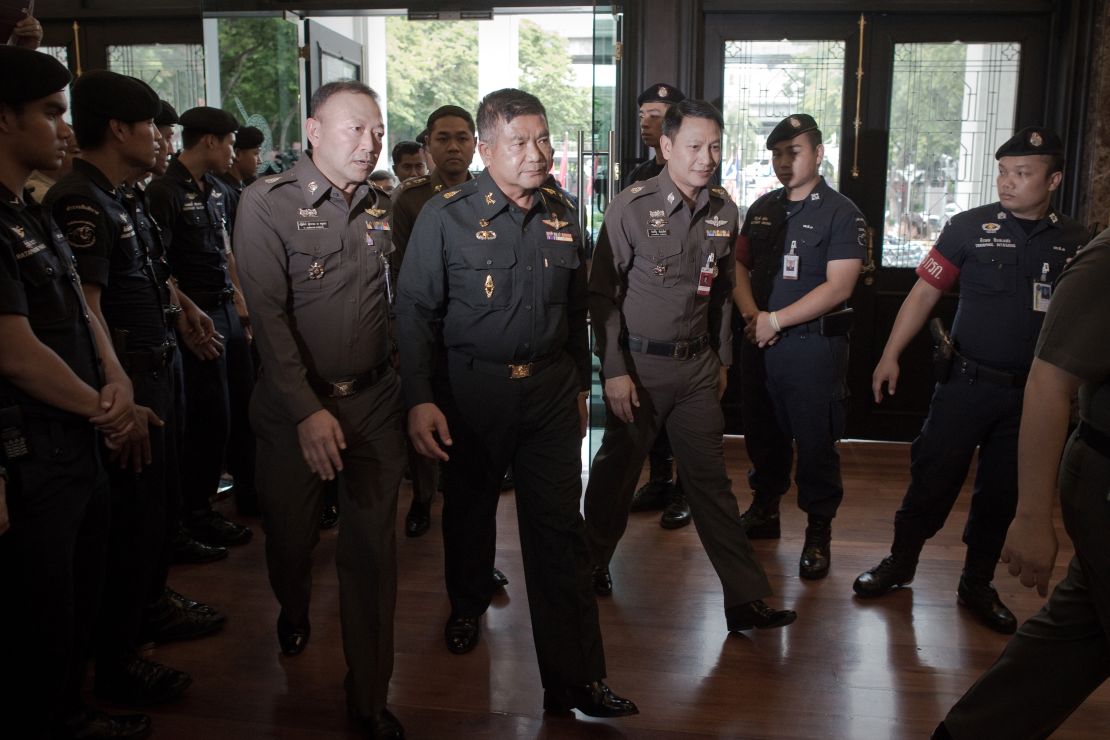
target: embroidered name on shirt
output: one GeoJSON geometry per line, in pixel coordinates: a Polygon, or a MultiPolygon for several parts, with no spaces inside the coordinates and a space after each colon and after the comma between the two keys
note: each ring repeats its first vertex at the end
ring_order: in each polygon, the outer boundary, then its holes
{"type": "Polygon", "coordinates": [[[303,231],[324,230],[328,229],[328,221],[297,221],[297,231],[303,231]]]}

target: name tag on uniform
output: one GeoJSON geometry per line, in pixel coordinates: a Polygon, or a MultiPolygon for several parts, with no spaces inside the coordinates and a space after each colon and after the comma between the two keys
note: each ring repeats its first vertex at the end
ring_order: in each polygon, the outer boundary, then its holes
{"type": "Polygon", "coordinates": [[[724,237],[727,238],[731,236],[730,230],[726,229],[706,229],[706,238],[724,237]]]}
{"type": "Polygon", "coordinates": [[[329,221],[297,221],[297,230],[300,231],[327,230],[329,221]]]}
{"type": "Polygon", "coordinates": [[[648,228],[647,232],[649,237],[665,237],[669,236],[669,229],[665,228],[648,228]]]}
{"type": "Polygon", "coordinates": [[[569,232],[557,232],[547,231],[546,236],[547,240],[561,242],[574,242],[574,235],[569,232]]]}

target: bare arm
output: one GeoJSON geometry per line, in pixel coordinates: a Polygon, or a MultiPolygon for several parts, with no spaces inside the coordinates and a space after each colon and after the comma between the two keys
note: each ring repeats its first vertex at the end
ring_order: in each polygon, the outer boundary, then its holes
{"type": "Polygon", "coordinates": [[[943,292],[922,279],[918,279],[900,308],[881,357],[874,371],[872,386],[875,402],[882,402],[882,386],[886,382],[890,394],[895,395],[899,372],[899,358],[914,336],[921,330],[943,292]]]}

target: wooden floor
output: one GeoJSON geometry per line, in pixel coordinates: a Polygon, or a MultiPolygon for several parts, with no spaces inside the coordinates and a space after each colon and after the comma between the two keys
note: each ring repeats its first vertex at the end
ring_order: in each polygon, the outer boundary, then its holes
{"type": "MultiPolygon", "coordinates": [[[[503,495],[500,508],[498,564],[512,582],[486,615],[480,646],[465,657],[447,653],[441,638],[448,607],[442,588],[442,554],[437,496],[432,532],[417,540],[399,536],[400,589],[396,623],[396,664],[389,703],[411,738],[925,738],[950,706],[1002,649],[1006,639],[973,622],[955,606],[955,589],[963,556],[960,534],[966,517],[966,492],[944,531],[927,545],[913,587],[870,603],[852,597],[853,577],[888,553],[892,517],[907,482],[908,445],[849,443],[842,446],[846,497],[834,526],[833,570],[824,582],[800,582],[796,571],[805,521],[790,493],[783,508],[783,540],[755,542],[776,593],[772,602],[796,608],[800,616],[794,627],[745,637],[729,636],[725,629],[720,588],[692,526],[675,532],[659,528],[656,514],[635,514],[612,565],[616,593],[599,604],[611,687],[639,703],[641,715],[623,720],[545,718],[528,617],[512,493],[503,495]]],[[[278,609],[266,580],[262,534],[256,526],[256,539],[219,564],[175,568],[170,585],[190,596],[209,602],[228,613],[227,629],[212,638],[157,648],[151,657],[193,674],[194,684],[179,702],[154,710],[155,738],[214,740],[248,738],[357,738],[346,719],[335,569],[335,531],[324,533],[316,554],[312,641],[304,654],[292,659],[280,657],[273,628],[278,609]]],[[[1104,738],[1110,715],[1110,690],[1103,686],[1056,735],[1061,738],[1104,738]]],[[[1001,570],[996,582],[1005,601],[1022,620],[1039,608],[1041,600],[1001,570]]],[[[745,508],[747,462],[740,439],[726,441],[731,476],[745,508]]],[[[402,489],[398,526],[400,532],[410,493],[407,483],[402,489]]],[[[1064,538],[1056,578],[1072,553],[1064,538]]]]}

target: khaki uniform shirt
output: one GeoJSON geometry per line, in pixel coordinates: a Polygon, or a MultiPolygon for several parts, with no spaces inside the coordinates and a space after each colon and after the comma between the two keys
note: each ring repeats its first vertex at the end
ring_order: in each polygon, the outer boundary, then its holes
{"type": "Polygon", "coordinates": [[[367,184],[359,185],[349,204],[341,191],[331,185],[306,154],[288,172],[258,180],[244,191],[239,207],[235,238],[240,277],[252,314],[252,326],[262,365],[260,378],[286,406],[289,417],[296,423],[323,407],[309,382],[330,383],[364,374],[386,362],[390,355],[387,273],[394,250],[389,221],[390,202],[387,194],[367,184]]]}
{"type": "Polygon", "coordinates": [[[738,228],[738,210],[723,188],[708,187],[701,190],[691,211],[665,168],[659,176],[636,184],[619,193],[607,210],[594,257],[589,283],[590,308],[603,375],[608,378],[629,374],[630,364],[622,334],[664,342],[692,340],[707,334],[723,365],[730,366],[732,359],[731,317],[734,264],[731,247],[738,228]],[[697,295],[703,266],[711,269],[714,275],[707,295],[697,295]]]}

